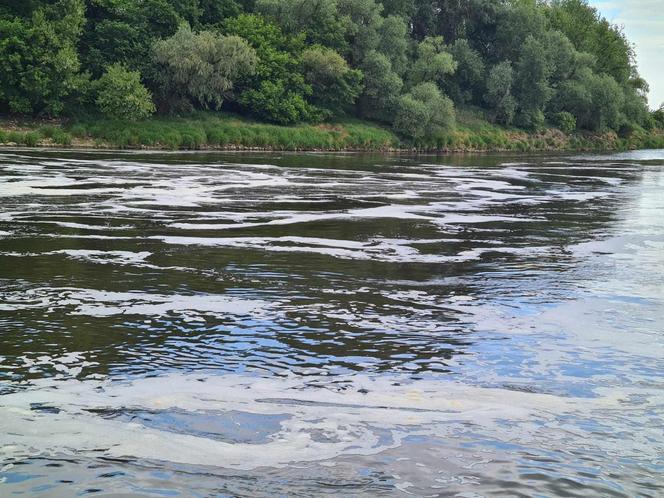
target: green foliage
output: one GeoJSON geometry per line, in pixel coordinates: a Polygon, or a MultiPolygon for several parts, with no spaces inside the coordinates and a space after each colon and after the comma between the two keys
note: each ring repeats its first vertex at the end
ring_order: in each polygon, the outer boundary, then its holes
{"type": "Polygon", "coordinates": [[[146,118],[156,111],[150,92],[142,85],[139,71],[130,71],[118,63],[108,67],[106,72],[97,83],[97,94],[96,103],[103,115],[111,118],[124,119],[132,121],[146,118]]]}
{"type": "Polygon", "coordinates": [[[346,46],[345,35],[347,28],[347,20],[340,17],[338,10],[337,0],[256,0],[256,11],[282,28],[283,32],[293,35],[304,32],[307,42],[326,46],[342,52],[346,46]]]}
{"type": "Polygon", "coordinates": [[[363,74],[358,70],[351,70],[344,58],[331,49],[319,46],[313,46],[302,53],[302,63],[306,79],[313,89],[311,100],[317,107],[324,110],[330,115],[344,113],[355,103],[362,90],[363,74]]]}
{"type": "Polygon", "coordinates": [[[242,77],[255,73],[258,61],[254,51],[245,40],[237,36],[222,36],[210,31],[193,32],[187,24],[180,27],[175,35],[167,39],[156,42],[153,48],[153,55],[163,87],[169,99],[186,99],[204,108],[212,107],[219,108],[225,99],[231,96],[236,81],[242,77]]]}
{"type": "Polygon", "coordinates": [[[85,84],[85,77],[81,75],[76,45],[80,36],[84,20],[83,0],[60,0],[53,4],[40,7],[33,11],[29,19],[0,19],[0,105],[6,106],[11,112],[27,114],[41,113],[51,115],[58,115],[64,110],[67,100],[78,92],[85,84]]]}
{"type": "Polygon", "coordinates": [[[495,28],[497,33],[493,49],[497,60],[518,60],[524,45],[529,37],[537,36],[546,30],[546,18],[543,10],[539,8],[536,2],[531,0],[517,0],[503,3],[502,8],[497,11],[495,28]]]}
{"type": "Polygon", "coordinates": [[[404,19],[398,16],[391,15],[386,17],[379,30],[379,40],[377,50],[388,58],[394,71],[401,76],[408,70],[408,51],[409,47],[408,38],[408,27],[404,19]]]}
{"type": "Polygon", "coordinates": [[[549,80],[553,71],[553,66],[546,56],[547,52],[545,46],[532,36],[527,36],[521,51],[521,56],[516,67],[515,92],[518,100],[519,108],[517,119],[519,123],[526,128],[537,130],[544,125],[544,108],[553,95],[549,80]]]}
{"type": "MultiPolygon", "coordinates": [[[[647,109],[648,84],[637,72],[633,49],[620,27],[608,22],[584,0],[36,0],[6,0],[0,3],[0,113],[80,116],[98,111],[99,104],[111,115],[140,118],[150,111],[148,87],[161,114],[181,114],[195,109],[220,108],[271,122],[292,125],[306,121],[328,120],[340,115],[353,115],[392,124],[399,110],[402,130],[408,121],[416,128],[427,110],[412,92],[424,83],[431,83],[462,110],[472,108],[495,123],[546,133],[546,122],[557,123],[563,112],[575,117],[579,130],[598,132],[618,132],[621,141],[661,126],[661,119],[647,109]],[[105,75],[107,68],[123,68],[125,74],[116,73],[105,75]]],[[[414,129],[409,136],[427,146],[448,147],[453,143],[481,149],[499,141],[494,131],[450,138],[451,131],[431,138],[414,129]]],[[[199,132],[167,133],[169,145],[196,147],[203,142],[199,132]]],[[[134,137],[116,129],[118,143],[156,140],[156,135],[134,137]]],[[[521,148],[540,147],[520,138],[521,148]]],[[[262,129],[256,142],[270,142],[262,129]]]]}
{"type": "Polygon", "coordinates": [[[594,131],[602,131],[608,129],[617,130],[623,121],[624,116],[622,112],[625,100],[625,96],[621,87],[611,76],[605,74],[599,75],[586,68],[573,79],[566,82],[562,85],[559,93],[562,104],[561,108],[575,116],[579,127],[594,131]]]}
{"type": "Polygon", "coordinates": [[[156,40],[173,36],[184,19],[181,14],[187,12],[191,14],[198,10],[183,9],[179,1],[163,0],[95,0],[88,2],[86,13],[87,20],[80,46],[82,63],[95,77],[99,77],[109,65],[119,62],[134,70],[140,70],[144,76],[148,73],[152,45],[156,40]]]}
{"type": "Polygon", "coordinates": [[[620,83],[626,83],[632,75],[632,69],[633,51],[621,28],[610,24],[607,20],[602,17],[596,9],[590,6],[583,0],[554,0],[550,9],[545,11],[548,15],[552,26],[564,33],[579,51],[592,54],[596,58],[598,71],[611,76],[620,83]]]}
{"type": "Polygon", "coordinates": [[[244,38],[256,51],[258,62],[255,74],[241,79],[241,85],[243,89],[238,98],[240,108],[261,119],[281,124],[293,124],[298,122],[317,119],[320,115],[318,110],[308,100],[314,90],[305,80],[302,67],[301,56],[305,45],[303,34],[293,37],[286,34],[277,26],[256,15],[242,15],[224,22],[225,32],[244,38]]]}
{"type": "Polygon", "coordinates": [[[411,72],[411,80],[413,84],[425,82],[434,82],[439,84],[443,84],[447,76],[453,74],[457,68],[457,64],[453,57],[446,49],[442,37],[428,37],[418,45],[417,52],[417,58],[414,63],[411,72]]]}
{"type": "Polygon", "coordinates": [[[265,80],[260,83],[259,87],[245,91],[240,95],[239,103],[251,112],[254,116],[268,121],[286,125],[308,120],[316,120],[316,111],[306,100],[302,94],[288,90],[282,80],[273,81],[265,80]]]}
{"type": "Polygon", "coordinates": [[[654,123],[655,126],[661,129],[664,129],[664,104],[662,104],[658,109],[652,113],[652,116],[654,123]]]}
{"type": "Polygon", "coordinates": [[[242,13],[243,9],[242,0],[199,0],[200,10],[199,23],[205,25],[218,24],[227,18],[236,16],[242,13]]]}
{"type": "Polygon", "coordinates": [[[388,59],[385,55],[372,51],[367,55],[362,66],[365,80],[365,88],[360,100],[360,111],[363,116],[386,122],[390,121],[403,87],[403,80],[394,72],[388,59]]]}
{"type": "Polygon", "coordinates": [[[554,122],[558,129],[565,133],[570,133],[576,130],[577,123],[575,117],[570,113],[564,111],[556,114],[554,122]]]}
{"type": "Polygon", "coordinates": [[[382,16],[383,8],[382,4],[378,3],[374,0],[337,0],[339,12],[339,14],[346,24],[346,39],[349,46],[348,56],[352,65],[356,66],[362,64],[365,59],[372,51],[377,50],[380,42],[380,35],[379,31],[384,21],[382,16]]]}
{"type": "Polygon", "coordinates": [[[485,64],[479,52],[473,49],[468,41],[464,39],[459,39],[447,49],[457,65],[456,70],[452,76],[444,79],[442,83],[443,87],[448,95],[456,104],[464,104],[480,100],[478,96],[482,94],[483,84],[485,77],[485,64]]]}
{"type": "Polygon", "coordinates": [[[512,94],[512,88],[514,77],[511,62],[505,61],[493,67],[489,73],[486,86],[485,102],[490,110],[493,121],[506,125],[510,125],[513,121],[516,109],[516,102],[512,94]]]}
{"type": "Polygon", "coordinates": [[[441,131],[452,129],[454,125],[454,108],[451,100],[444,96],[435,84],[429,82],[419,84],[399,100],[398,107],[393,126],[398,133],[415,141],[430,140],[440,134],[441,131]]]}

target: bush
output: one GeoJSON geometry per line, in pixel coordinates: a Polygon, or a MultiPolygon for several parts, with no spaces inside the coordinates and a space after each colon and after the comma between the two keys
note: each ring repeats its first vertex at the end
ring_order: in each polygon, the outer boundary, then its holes
{"type": "Polygon", "coordinates": [[[291,125],[301,121],[315,121],[319,118],[317,109],[306,101],[301,94],[290,90],[280,81],[275,82],[263,81],[258,88],[245,91],[239,98],[240,104],[251,111],[253,115],[264,120],[283,125],[291,125]]]}
{"type": "Polygon", "coordinates": [[[41,139],[41,135],[37,132],[28,132],[23,135],[22,139],[22,143],[27,146],[30,147],[36,147],[39,143],[41,139]]]}
{"type": "Polygon", "coordinates": [[[395,130],[402,135],[416,140],[423,138],[427,131],[427,124],[429,111],[426,104],[417,100],[412,95],[408,94],[401,97],[393,126],[395,130]]]}
{"type": "Polygon", "coordinates": [[[63,146],[70,146],[72,143],[72,136],[68,133],[61,130],[57,130],[52,134],[51,138],[55,144],[63,146]]]}
{"type": "Polygon", "coordinates": [[[106,72],[97,83],[97,97],[96,102],[101,112],[108,117],[133,121],[146,118],[155,112],[155,106],[150,92],[143,86],[139,72],[129,70],[120,64],[113,64],[107,68],[106,72]]]}
{"type": "Polygon", "coordinates": [[[567,112],[561,112],[556,114],[554,120],[555,125],[564,133],[568,134],[576,130],[577,125],[577,121],[575,117],[571,113],[567,112]]]}
{"type": "Polygon", "coordinates": [[[662,104],[659,108],[658,110],[654,111],[651,115],[654,121],[654,126],[661,129],[664,129],[664,104],[662,104]]]}
{"type": "Polygon", "coordinates": [[[418,85],[408,94],[401,97],[393,125],[396,131],[406,137],[416,140],[430,140],[443,131],[454,127],[455,119],[454,107],[450,99],[443,95],[434,83],[423,83],[418,85]]]}

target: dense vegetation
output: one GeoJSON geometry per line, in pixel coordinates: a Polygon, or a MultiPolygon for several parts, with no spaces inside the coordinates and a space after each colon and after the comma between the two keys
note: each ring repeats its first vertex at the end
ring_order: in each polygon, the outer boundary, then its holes
{"type": "MultiPolygon", "coordinates": [[[[664,126],[664,109],[651,114],[646,105],[647,83],[637,74],[632,47],[618,26],[613,26],[582,0],[146,0],[5,0],[0,7],[0,113],[42,117],[71,116],[84,123],[101,114],[107,123],[115,123],[107,133],[97,129],[97,137],[120,132],[117,123],[144,119],[157,112],[163,124],[168,116],[207,116],[199,111],[222,110],[264,122],[285,125],[332,123],[357,117],[391,127],[403,140],[419,146],[445,147],[446,137],[463,135],[463,127],[457,128],[456,113],[471,113],[498,125],[539,132],[551,126],[568,133],[579,130],[616,133],[623,138],[664,126]]],[[[320,128],[319,142],[342,144],[333,124],[320,128]]],[[[267,124],[259,130],[268,142],[278,140],[267,124]]],[[[227,119],[216,119],[225,126],[218,134],[231,134],[227,119]]],[[[393,140],[382,135],[378,142],[393,140]]],[[[143,126],[145,136],[152,128],[143,126]]]]}

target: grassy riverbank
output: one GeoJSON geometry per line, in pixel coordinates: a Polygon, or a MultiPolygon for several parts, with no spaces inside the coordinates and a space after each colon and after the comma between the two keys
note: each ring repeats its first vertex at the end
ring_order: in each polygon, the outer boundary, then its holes
{"type": "Polygon", "coordinates": [[[471,113],[461,113],[455,131],[441,134],[425,143],[409,143],[401,141],[393,132],[374,123],[352,120],[316,125],[305,124],[291,127],[266,124],[227,114],[200,112],[184,118],[153,118],[145,121],[131,122],[97,119],[83,119],[68,121],[0,120],[0,145],[38,147],[36,146],[186,150],[209,149],[243,150],[248,149],[303,151],[323,150],[336,151],[412,151],[449,152],[506,151],[558,151],[619,150],[649,148],[664,148],[664,130],[646,131],[637,129],[622,137],[614,132],[565,134],[552,127],[537,134],[496,126],[471,113]]]}

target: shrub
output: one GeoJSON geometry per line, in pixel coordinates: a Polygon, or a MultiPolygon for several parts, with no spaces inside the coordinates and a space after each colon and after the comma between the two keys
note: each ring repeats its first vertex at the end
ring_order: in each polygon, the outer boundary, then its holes
{"type": "Polygon", "coordinates": [[[568,134],[576,130],[577,125],[577,121],[575,117],[571,113],[563,111],[555,115],[554,122],[557,127],[564,133],[568,134]]]}
{"type": "Polygon", "coordinates": [[[663,104],[659,107],[660,108],[652,113],[652,118],[654,122],[654,126],[658,128],[664,129],[664,104],[663,104]]]}
{"type": "Polygon", "coordinates": [[[280,81],[275,82],[269,81],[263,81],[258,88],[245,91],[238,99],[241,105],[251,110],[252,114],[259,118],[282,125],[290,125],[305,120],[315,121],[318,117],[316,108],[307,102],[305,98],[299,93],[292,91],[280,81]]]}
{"type": "Polygon", "coordinates": [[[423,83],[418,85],[408,94],[400,98],[394,122],[395,130],[406,137],[416,140],[431,139],[443,131],[454,127],[455,118],[454,107],[450,99],[443,95],[434,83],[423,83]]]}
{"type": "Polygon", "coordinates": [[[28,132],[23,135],[22,139],[22,143],[27,146],[30,147],[36,147],[39,143],[41,139],[41,135],[37,132],[28,132]]]}
{"type": "Polygon", "coordinates": [[[113,64],[107,68],[106,72],[97,83],[97,97],[96,102],[101,112],[108,117],[133,121],[146,118],[155,112],[155,107],[150,92],[143,86],[139,72],[129,70],[120,64],[113,64]]]}
{"type": "Polygon", "coordinates": [[[70,146],[72,143],[72,136],[68,133],[61,130],[57,130],[52,134],[51,138],[53,141],[55,143],[62,146],[70,146]]]}

